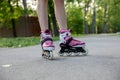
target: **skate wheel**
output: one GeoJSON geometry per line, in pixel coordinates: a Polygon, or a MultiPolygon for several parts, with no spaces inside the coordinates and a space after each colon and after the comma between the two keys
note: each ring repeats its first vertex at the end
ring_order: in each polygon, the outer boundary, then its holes
{"type": "Polygon", "coordinates": [[[46,58],[47,57],[43,54],[42,53],[42,58],[46,58]]]}
{"type": "Polygon", "coordinates": [[[84,52],[81,53],[85,56],[88,54],[88,49],[84,48],[84,52]]]}
{"type": "Polygon", "coordinates": [[[73,54],[71,53],[66,53],[67,56],[71,56],[73,54]]]}
{"type": "Polygon", "coordinates": [[[53,59],[53,52],[49,52],[49,56],[48,59],[51,60],[53,59]]]}
{"type": "Polygon", "coordinates": [[[74,54],[76,55],[74,56],[79,56],[80,54],[80,52],[78,52],[74,54]]]}
{"type": "Polygon", "coordinates": [[[64,54],[59,52],[58,54],[59,56],[63,56],[64,54]]]}
{"type": "Polygon", "coordinates": [[[53,52],[51,51],[43,51],[42,57],[45,59],[47,59],[52,60],[53,58],[53,52]]]}

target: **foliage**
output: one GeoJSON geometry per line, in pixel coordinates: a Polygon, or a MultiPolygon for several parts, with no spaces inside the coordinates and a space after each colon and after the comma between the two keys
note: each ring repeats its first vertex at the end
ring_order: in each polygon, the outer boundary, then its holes
{"type": "Polygon", "coordinates": [[[68,26],[69,28],[73,30],[73,33],[78,34],[83,33],[83,20],[82,15],[83,17],[81,8],[78,4],[78,6],[76,5],[77,3],[76,4],[68,3],[66,7],[67,16],[68,26]]]}
{"type": "Polygon", "coordinates": [[[8,0],[2,0],[4,1],[0,2],[0,26],[3,25],[9,26],[10,28],[11,24],[11,19],[17,19],[21,16],[22,12],[22,7],[18,6],[17,1],[19,0],[11,0],[11,2],[12,6],[9,4],[8,0]],[[12,12],[11,9],[11,7],[12,8],[12,12]]]}
{"type": "Polygon", "coordinates": [[[119,4],[120,6],[120,1],[118,0],[114,0],[114,1],[110,3],[109,10],[109,14],[108,12],[109,18],[109,28],[110,26],[109,30],[112,32],[116,32],[120,31],[120,23],[119,25],[120,17],[120,8],[119,4]]]}
{"type": "MultiPolygon", "coordinates": [[[[102,33],[103,31],[104,25],[106,25],[107,32],[120,32],[120,23],[119,25],[120,17],[120,0],[65,0],[66,11],[67,13],[68,27],[71,28],[74,32],[72,33],[80,34],[78,33],[83,33],[85,28],[87,27],[85,27],[87,24],[89,31],[87,32],[93,31],[91,30],[93,11],[93,1],[95,1],[96,13],[95,20],[96,22],[95,27],[96,33],[102,33]],[[105,15],[105,6],[107,3],[107,10],[105,15]],[[86,21],[86,25],[82,24],[85,23],[86,21]],[[86,14],[85,12],[86,9],[86,14]],[[82,3],[82,7],[81,5],[82,3]],[[106,18],[105,16],[106,14],[106,18]],[[106,24],[105,22],[106,20],[106,24]]],[[[24,9],[20,6],[19,5],[19,0],[0,0],[0,26],[5,25],[7,25],[9,28],[11,24],[11,19],[18,19],[19,17],[24,15],[24,9]],[[11,2],[9,5],[9,1],[11,2]],[[11,8],[12,6],[12,10],[11,12],[11,8]],[[11,7],[10,5],[11,3],[11,7]]],[[[52,2],[51,1],[53,0],[49,0],[50,6],[47,7],[51,7],[50,8],[48,12],[49,12],[49,17],[54,17],[54,11],[53,7],[54,7],[52,2]]],[[[29,8],[28,9],[28,15],[32,15],[37,16],[36,11],[29,8]]],[[[49,22],[53,23],[52,18],[50,19],[51,21],[49,22]]],[[[55,24],[55,21],[54,22],[55,24]]]]}
{"type": "MultiPolygon", "coordinates": [[[[36,45],[40,43],[40,38],[38,37],[18,37],[16,38],[0,38],[0,47],[20,47],[31,46],[36,45]]],[[[53,40],[55,41],[59,39],[59,37],[54,37],[53,40]]]]}
{"type": "Polygon", "coordinates": [[[22,47],[27,46],[34,45],[39,43],[39,37],[20,37],[16,38],[0,38],[0,47],[22,47]]]}

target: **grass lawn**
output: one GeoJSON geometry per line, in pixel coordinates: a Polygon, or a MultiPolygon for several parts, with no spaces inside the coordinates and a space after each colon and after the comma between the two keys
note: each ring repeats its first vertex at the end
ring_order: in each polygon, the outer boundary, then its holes
{"type": "MultiPolygon", "coordinates": [[[[16,38],[0,38],[0,47],[20,47],[31,46],[35,45],[40,44],[40,38],[38,37],[18,37],[16,38]]],[[[58,37],[54,37],[53,39],[54,41],[58,40],[58,37]]]]}
{"type": "MultiPolygon", "coordinates": [[[[0,38],[0,47],[14,47],[12,48],[16,47],[20,47],[31,46],[35,45],[40,44],[40,40],[39,37],[19,37],[15,38],[0,38]]],[[[90,35],[86,35],[82,34],[83,35],[73,35],[71,36],[78,37],[84,36],[88,36],[90,35]]],[[[59,40],[59,37],[53,37],[53,39],[54,41],[59,40]]],[[[120,34],[110,34],[113,36],[120,36],[120,34]]],[[[96,35],[96,34],[95,33],[95,35],[96,35]]],[[[98,35],[98,34],[97,33],[97,35],[98,35]]]]}
{"type": "MultiPolygon", "coordinates": [[[[40,38],[38,37],[24,37],[10,38],[1,38],[0,36],[0,47],[11,47],[15,48],[20,47],[32,46],[35,45],[40,44],[40,38]]],[[[53,39],[54,41],[59,40],[59,37],[53,37],[53,39]]],[[[72,35],[74,36],[78,36],[78,35],[72,35]]],[[[82,35],[79,35],[79,37],[80,36],[82,35]]]]}
{"type": "MultiPolygon", "coordinates": [[[[16,47],[20,47],[31,46],[35,45],[40,44],[40,38],[38,37],[19,37],[15,38],[0,38],[0,47],[14,47],[12,48],[16,47]]],[[[54,37],[53,39],[54,41],[58,40],[58,37],[54,37]]]]}
{"type": "Polygon", "coordinates": [[[35,45],[40,43],[39,37],[20,37],[16,38],[0,38],[0,47],[21,47],[28,46],[35,45]]]}

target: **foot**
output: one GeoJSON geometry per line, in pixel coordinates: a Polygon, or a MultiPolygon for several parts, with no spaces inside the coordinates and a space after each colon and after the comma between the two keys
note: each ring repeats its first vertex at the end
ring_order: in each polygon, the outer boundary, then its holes
{"type": "Polygon", "coordinates": [[[59,30],[60,34],[60,46],[64,46],[62,47],[66,46],[75,47],[83,47],[85,44],[86,43],[75,39],[71,37],[71,30],[59,30]]]}
{"type": "Polygon", "coordinates": [[[55,46],[54,46],[51,34],[52,33],[48,30],[44,30],[46,31],[41,32],[41,45],[43,50],[51,51],[54,50],[55,46]]]}

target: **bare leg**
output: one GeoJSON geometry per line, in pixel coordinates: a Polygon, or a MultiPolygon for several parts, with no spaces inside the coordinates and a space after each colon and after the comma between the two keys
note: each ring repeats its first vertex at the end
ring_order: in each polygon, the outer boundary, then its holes
{"type": "Polygon", "coordinates": [[[38,4],[37,9],[38,16],[41,29],[41,31],[46,31],[44,30],[48,29],[48,11],[47,7],[48,3],[48,0],[38,0],[38,4]]]}
{"type": "Polygon", "coordinates": [[[48,0],[38,0],[38,2],[37,11],[39,20],[41,31],[41,44],[43,52],[42,55],[45,59],[45,57],[48,58],[49,57],[50,58],[49,54],[50,56],[49,52],[55,49],[54,48],[53,42],[51,38],[52,37],[50,31],[48,29],[48,11],[47,6],[48,8],[47,4],[48,6],[48,0]],[[48,51],[47,53],[45,52],[48,51]]]}
{"type": "Polygon", "coordinates": [[[57,21],[58,21],[59,29],[62,30],[64,29],[65,31],[67,28],[67,23],[65,9],[64,4],[64,0],[54,0],[55,9],[55,13],[57,21]]]}

